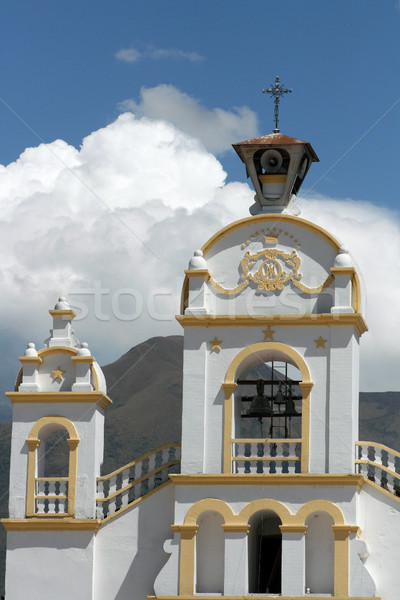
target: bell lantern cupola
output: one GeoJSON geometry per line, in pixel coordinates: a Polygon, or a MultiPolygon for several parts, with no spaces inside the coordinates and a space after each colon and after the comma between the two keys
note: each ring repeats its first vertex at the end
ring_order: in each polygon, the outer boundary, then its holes
{"type": "Polygon", "coordinates": [[[237,143],[232,146],[245,164],[247,174],[251,179],[256,193],[255,198],[255,204],[250,207],[250,214],[268,213],[295,212],[289,208],[289,203],[293,203],[296,196],[312,163],[320,160],[309,143],[278,133],[273,133],[268,135],[237,143]]]}

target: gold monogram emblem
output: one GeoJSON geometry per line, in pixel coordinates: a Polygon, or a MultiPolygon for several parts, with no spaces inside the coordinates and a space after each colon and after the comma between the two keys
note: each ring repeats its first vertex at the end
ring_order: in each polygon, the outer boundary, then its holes
{"type": "Polygon", "coordinates": [[[302,276],[298,271],[301,260],[294,249],[291,253],[276,249],[270,249],[266,248],[252,255],[248,250],[240,264],[242,272],[241,279],[247,279],[257,284],[257,288],[262,291],[269,291],[282,290],[285,284],[290,280],[299,280],[302,276]]]}
{"type": "MultiPolygon", "coordinates": [[[[259,291],[264,292],[282,291],[286,284],[292,284],[302,292],[308,294],[318,294],[324,289],[331,284],[334,278],[333,275],[329,275],[326,280],[317,287],[311,288],[301,282],[302,276],[300,272],[301,259],[295,250],[287,252],[285,250],[276,248],[265,248],[253,254],[248,249],[239,264],[241,273],[240,278],[243,282],[231,289],[225,288],[210,276],[209,281],[214,288],[220,293],[227,295],[235,295],[239,293],[252,283],[256,284],[259,291]]],[[[265,243],[276,243],[277,238],[264,238],[265,243]]],[[[241,245],[243,250],[250,241],[249,239],[246,243],[241,245]]]]}

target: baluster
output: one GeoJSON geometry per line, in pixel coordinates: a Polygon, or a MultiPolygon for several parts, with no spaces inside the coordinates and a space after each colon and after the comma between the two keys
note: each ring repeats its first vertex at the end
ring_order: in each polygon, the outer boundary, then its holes
{"type": "Polygon", "coordinates": [[[235,444],[236,448],[236,452],[235,456],[244,456],[245,454],[245,444],[243,443],[237,443],[235,444]]]}
{"type": "Polygon", "coordinates": [[[394,493],[394,482],[395,478],[394,475],[387,473],[385,474],[386,480],[386,489],[392,493],[394,493]]]}
{"type": "Polygon", "coordinates": [[[98,519],[102,519],[106,516],[104,513],[104,507],[102,502],[98,502],[96,506],[96,518],[98,519]]]}
{"type": "Polygon", "coordinates": [[[60,481],[59,484],[59,494],[67,496],[68,481],[60,481]]]}
{"type": "Polygon", "coordinates": [[[128,505],[129,501],[129,490],[125,490],[121,492],[120,499],[121,500],[120,504],[121,508],[128,505]]]}
{"type": "Polygon", "coordinates": [[[130,479],[130,469],[128,468],[123,471],[121,477],[121,489],[125,488],[129,483],[130,479]]]}
{"type": "Polygon", "coordinates": [[[242,461],[234,461],[235,468],[235,472],[238,473],[244,474],[245,472],[245,461],[241,460],[242,461]]]}
{"type": "Polygon", "coordinates": [[[116,475],[113,475],[109,480],[109,486],[108,495],[110,495],[116,492],[117,490],[117,479],[116,475]]]}
{"type": "Polygon", "coordinates": [[[246,472],[253,473],[257,473],[257,461],[252,460],[247,462],[248,466],[248,471],[246,472]]]}
{"type": "Polygon", "coordinates": [[[387,455],[387,466],[391,471],[396,472],[395,463],[395,455],[391,454],[393,453],[388,452],[387,455]]]}
{"type": "Polygon", "coordinates": [[[360,474],[364,475],[364,477],[368,478],[368,465],[365,463],[360,463],[362,464],[358,464],[359,472],[360,474]]]}
{"type": "Polygon", "coordinates": [[[374,462],[377,464],[382,464],[382,452],[381,448],[377,447],[374,447],[374,462]]]}
{"type": "Polygon", "coordinates": [[[67,513],[67,498],[59,498],[58,501],[58,512],[61,513],[67,513]]]}
{"type": "MultiPolygon", "coordinates": [[[[276,450],[275,455],[279,457],[285,455],[284,450],[284,444],[282,443],[277,443],[276,446],[276,450]]],[[[283,461],[279,460],[274,462],[275,469],[273,470],[278,474],[283,472],[283,461]]]]}
{"type": "Polygon", "coordinates": [[[102,498],[104,498],[104,480],[97,480],[97,497],[102,498]]]}
{"type": "Polygon", "coordinates": [[[42,497],[36,499],[36,510],[35,512],[39,514],[44,514],[46,511],[46,499],[44,496],[40,496],[42,497]]]}
{"type": "Polygon", "coordinates": [[[113,514],[115,513],[117,509],[116,500],[117,497],[116,496],[109,500],[108,505],[108,513],[106,514],[113,514]]]}
{"type": "Polygon", "coordinates": [[[150,472],[155,468],[156,460],[156,455],[154,454],[150,456],[148,460],[148,472],[150,472]]]}
{"type": "Polygon", "coordinates": [[[146,461],[141,461],[135,464],[135,476],[138,480],[144,473],[144,462],[146,461]]]}
{"type": "Polygon", "coordinates": [[[162,451],[161,456],[161,465],[164,465],[171,461],[169,460],[170,452],[170,448],[166,448],[162,451]]]}

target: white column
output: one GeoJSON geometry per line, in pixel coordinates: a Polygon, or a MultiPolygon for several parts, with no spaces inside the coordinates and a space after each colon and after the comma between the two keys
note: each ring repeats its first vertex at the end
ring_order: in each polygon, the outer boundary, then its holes
{"type": "Polygon", "coordinates": [[[249,524],[244,526],[231,526],[227,525],[223,526],[225,533],[225,547],[224,570],[224,596],[240,596],[248,594],[248,538],[249,524]]]}
{"type": "Polygon", "coordinates": [[[282,587],[281,592],[282,596],[303,596],[305,592],[305,538],[306,526],[280,526],[282,534],[282,587]]]}

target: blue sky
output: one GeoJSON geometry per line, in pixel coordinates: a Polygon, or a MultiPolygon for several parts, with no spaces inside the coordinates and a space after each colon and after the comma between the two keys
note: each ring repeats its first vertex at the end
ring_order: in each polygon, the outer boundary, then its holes
{"type": "MultiPolygon", "coordinates": [[[[262,0],[168,1],[42,1],[3,1],[0,8],[1,97],[15,113],[0,105],[0,128],[1,134],[0,163],[6,164],[16,159],[25,147],[37,145],[38,140],[30,128],[45,142],[60,138],[78,147],[84,136],[115,119],[118,103],[128,98],[138,99],[141,86],[152,87],[161,83],[172,84],[207,107],[229,110],[237,106],[249,106],[258,116],[260,133],[269,133],[272,128],[272,101],[259,91],[272,83],[276,74],[295,92],[282,102],[280,126],[283,132],[311,142],[322,162],[310,171],[307,183],[314,191],[342,198],[348,197],[382,203],[397,209],[397,130],[400,119],[399,37],[400,8],[397,0],[276,1],[262,0]],[[133,48],[143,55],[137,62],[128,63],[114,58],[118,50],[133,48]],[[162,58],[154,57],[159,49],[178,52],[162,58]],[[199,60],[185,59],[184,54],[198,54],[199,60]]],[[[244,179],[240,161],[229,151],[221,160],[231,179],[244,179]]]]}
{"type": "Polygon", "coordinates": [[[398,183],[398,135],[400,120],[400,0],[277,0],[127,1],[0,0],[0,283],[0,350],[8,357],[0,366],[0,387],[11,387],[19,356],[29,340],[41,345],[50,325],[47,310],[61,294],[90,311],[75,325],[79,339],[89,342],[100,363],[106,364],[149,336],[182,333],[175,321],[183,272],[193,251],[225,223],[247,215],[253,192],[247,187],[243,165],[230,144],[273,130],[273,100],[260,92],[280,76],[282,83],[294,90],[281,103],[280,126],[282,133],[310,142],[321,160],[313,164],[301,191],[304,216],[328,228],[350,248],[363,270],[368,290],[368,322],[371,332],[362,339],[361,386],[364,390],[400,389],[397,376],[399,320],[393,318],[393,306],[400,306],[400,274],[396,260],[400,250],[400,221],[398,183]]]}

